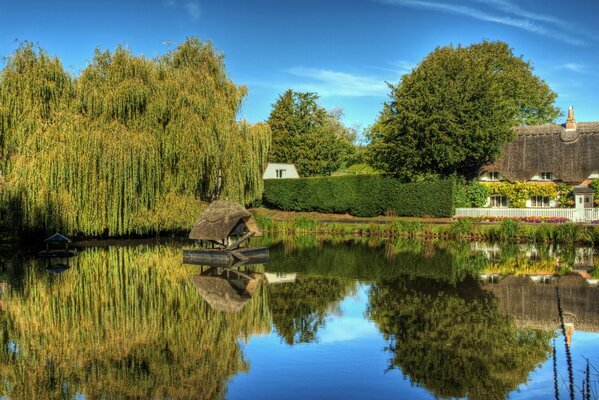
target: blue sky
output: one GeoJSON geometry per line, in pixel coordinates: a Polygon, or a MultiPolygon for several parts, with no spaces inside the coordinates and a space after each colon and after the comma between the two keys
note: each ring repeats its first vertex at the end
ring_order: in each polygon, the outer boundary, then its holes
{"type": "Polygon", "coordinates": [[[385,82],[395,83],[435,47],[453,43],[466,45],[486,39],[507,41],[516,53],[533,62],[537,74],[549,83],[559,96],[557,103],[563,110],[573,104],[578,121],[599,121],[599,27],[594,23],[599,15],[599,2],[592,0],[574,2],[525,0],[464,0],[451,2],[440,0],[310,0],[306,1],[236,0],[192,0],[20,1],[0,0],[0,56],[9,55],[17,45],[16,40],[28,40],[36,43],[61,59],[68,70],[76,74],[91,60],[95,48],[112,49],[120,43],[128,46],[134,53],[153,57],[164,53],[191,35],[210,41],[224,53],[228,72],[233,82],[248,85],[249,93],[240,116],[254,122],[266,119],[279,94],[288,89],[317,92],[326,108],[342,107],[345,113],[344,120],[347,125],[358,124],[365,127],[373,123],[387,98],[388,90],[385,82]]]}

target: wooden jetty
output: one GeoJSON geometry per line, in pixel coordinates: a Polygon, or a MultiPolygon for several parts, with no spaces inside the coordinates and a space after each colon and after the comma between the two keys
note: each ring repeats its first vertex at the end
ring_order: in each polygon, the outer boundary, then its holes
{"type": "Polygon", "coordinates": [[[183,250],[183,263],[188,264],[207,265],[211,266],[226,267],[238,266],[248,264],[268,263],[269,259],[269,252],[268,248],[262,247],[239,248],[235,250],[209,249],[183,250]]]}

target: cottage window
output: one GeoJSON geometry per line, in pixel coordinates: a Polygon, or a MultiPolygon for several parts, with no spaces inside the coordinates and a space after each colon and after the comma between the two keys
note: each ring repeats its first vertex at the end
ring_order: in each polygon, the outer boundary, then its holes
{"type": "Polygon", "coordinates": [[[286,171],[285,169],[277,169],[276,172],[276,177],[279,178],[283,178],[286,171]]]}
{"type": "Polygon", "coordinates": [[[540,179],[543,180],[553,180],[554,178],[554,177],[553,173],[549,172],[541,172],[540,175],[540,179]]]}
{"type": "Polygon", "coordinates": [[[531,207],[544,208],[546,208],[550,206],[550,201],[548,197],[536,196],[532,196],[531,199],[531,207]]]}
{"type": "Polygon", "coordinates": [[[488,177],[490,181],[499,181],[500,179],[500,175],[498,171],[493,171],[488,173],[488,177]]]}
{"type": "Polygon", "coordinates": [[[499,195],[493,195],[491,196],[490,197],[490,207],[497,208],[503,208],[507,207],[507,199],[505,196],[499,195]]]}

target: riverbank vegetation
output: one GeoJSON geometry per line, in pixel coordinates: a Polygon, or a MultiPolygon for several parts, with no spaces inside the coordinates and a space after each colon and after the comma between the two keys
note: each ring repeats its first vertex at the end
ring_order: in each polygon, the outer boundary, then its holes
{"type": "Polygon", "coordinates": [[[235,119],[248,89],[232,82],[227,75],[222,54],[210,45],[192,37],[170,52],[155,59],[135,55],[129,50],[119,46],[114,52],[97,50],[91,62],[78,77],[72,77],[63,67],[60,61],[30,43],[24,43],[9,57],[0,75],[0,152],[2,221],[13,231],[59,231],[72,234],[119,236],[185,229],[192,225],[203,206],[201,200],[227,197],[248,204],[262,195],[262,177],[270,144],[270,130],[266,124],[253,125],[235,119]]]}
{"type": "Polygon", "coordinates": [[[431,220],[414,218],[389,218],[368,220],[364,222],[353,220],[344,223],[342,219],[336,220],[321,220],[301,216],[285,220],[275,220],[266,212],[259,210],[256,220],[264,231],[291,235],[298,234],[349,235],[371,237],[403,237],[426,238],[441,238],[465,240],[484,240],[502,242],[562,243],[599,244],[599,225],[582,225],[563,221],[556,223],[547,222],[527,223],[512,219],[506,218],[494,223],[480,223],[481,219],[467,218],[437,220],[431,220]]]}

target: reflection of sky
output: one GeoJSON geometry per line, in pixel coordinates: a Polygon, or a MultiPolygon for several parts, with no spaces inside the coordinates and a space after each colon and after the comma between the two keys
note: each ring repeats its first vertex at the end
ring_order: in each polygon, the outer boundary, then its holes
{"type": "Polygon", "coordinates": [[[386,343],[373,322],[367,320],[363,317],[367,306],[367,286],[359,286],[356,296],[347,296],[340,305],[341,315],[328,317],[326,325],[319,330],[318,343],[303,344],[290,346],[280,340],[275,332],[268,336],[258,336],[251,339],[245,348],[245,357],[250,365],[249,372],[235,377],[231,380],[228,390],[228,399],[315,399],[319,398],[334,399],[386,399],[403,393],[412,399],[431,398],[424,389],[415,387],[397,370],[386,372],[390,354],[384,350],[386,343]]]}
{"type": "MultiPolygon", "coordinates": [[[[571,352],[573,364],[574,379],[575,385],[580,386],[584,376],[583,372],[586,368],[586,357],[594,367],[599,369],[599,334],[577,331],[572,336],[571,352]]],[[[519,391],[511,393],[509,399],[534,399],[554,397],[554,388],[552,358],[550,357],[545,364],[538,368],[529,375],[529,382],[520,386],[519,391]]],[[[567,386],[568,376],[563,335],[555,340],[557,355],[557,369],[560,376],[558,380],[559,386],[560,398],[564,399],[568,398],[567,386]]],[[[596,382],[598,378],[596,371],[591,367],[592,382],[596,382]]],[[[576,398],[580,398],[580,393],[577,393],[576,398]]]]}
{"type": "MultiPolygon", "coordinates": [[[[366,399],[382,399],[393,398],[426,399],[432,398],[426,389],[411,385],[410,380],[397,369],[386,372],[391,354],[385,350],[386,344],[375,324],[364,317],[368,301],[368,286],[360,285],[355,295],[346,297],[340,305],[341,314],[328,316],[325,326],[319,329],[318,342],[289,346],[273,331],[270,335],[253,337],[244,348],[245,358],[249,363],[249,373],[238,375],[231,380],[228,389],[228,398],[233,399],[366,399]]],[[[526,400],[531,399],[554,398],[553,385],[552,361],[550,357],[543,365],[530,373],[528,381],[509,395],[510,399],[526,400]]],[[[576,331],[573,336],[572,351],[575,373],[575,381],[579,386],[582,379],[582,371],[586,365],[583,356],[589,358],[595,367],[599,368],[599,334],[576,331]]],[[[558,353],[558,369],[565,383],[567,375],[563,340],[558,338],[556,342],[558,353]]],[[[560,397],[566,399],[567,391],[563,382],[560,386],[560,397]]]]}

